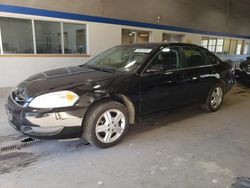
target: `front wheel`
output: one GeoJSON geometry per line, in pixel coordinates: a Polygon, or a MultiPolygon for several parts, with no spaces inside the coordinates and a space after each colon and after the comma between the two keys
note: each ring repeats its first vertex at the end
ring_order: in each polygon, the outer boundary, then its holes
{"type": "Polygon", "coordinates": [[[205,103],[202,106],[202,108],[209,112],[214,112],[220,109],[222,103],[224,98],[224,90],[222,84],[217,84],[213,87],[212,87],[207,98],[205,103]]]}
{"type": "Polygon", "coordinates": [[[86,119],[83,124],[83,136],[86,140],[92,144],[98,146],[96,147],[105,148],[110,147],[118,143],[123,137],[127,131],[129,122],[127,110],[125,106],[117,102],[109,101],[111,102],[101,102],[100,104],[96,104],[87,114],[86,119]]]}

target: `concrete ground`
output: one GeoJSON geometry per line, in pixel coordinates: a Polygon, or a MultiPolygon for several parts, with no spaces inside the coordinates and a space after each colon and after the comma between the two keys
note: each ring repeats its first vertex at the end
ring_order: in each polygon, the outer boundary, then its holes
{"type": "MultiPolygon", "coordinates": [[[[90,145],[85,145],[81,140],[59,141],[50,141],[34,145],[23,149],[6,152],[0,152],[0,188],[7,188],[73,188],[90,188],[94,187],[115,188],[150,188],[154,187],[179,188],[230,188],[236,177],[250,176],[250,89],[237,85],[226,97],[221,110],[215,113],[207,113],[197,108],[188,109],[160,118],[154,118],[143,122],[132,127],[122,143],[114,147],[103,150],[90,145]]],[[[6,121],[3,105],[8,94],[8,90],[0,90],[0,148],[20,142],[23,136],[10,127],[6,121]]]]}

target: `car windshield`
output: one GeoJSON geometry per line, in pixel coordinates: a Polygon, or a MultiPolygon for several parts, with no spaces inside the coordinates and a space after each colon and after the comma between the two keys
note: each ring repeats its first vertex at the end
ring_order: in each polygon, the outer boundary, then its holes
{"type": "Polygon", "coordinates": [[[153,48],[146,47],[146,48],[142,47],[130,46],[118,46],[113,48],[112,48],[104,52],[91,60],[84,65],[94,69],[97,69],[105,71],[114,71],[127,72],[136,71],[138,68],[146,59],[153,50],[153,48]]]}

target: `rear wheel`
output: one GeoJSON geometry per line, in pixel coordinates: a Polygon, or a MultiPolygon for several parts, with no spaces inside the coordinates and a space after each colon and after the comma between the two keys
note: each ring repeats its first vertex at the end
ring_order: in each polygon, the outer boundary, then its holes
{"type": "Polygon", "coordinates": [[[117,102],[109,101],[111,102],[103,102],[96,105],[87,113],[86,119],[83,124],[84,128],[83,132],[83,136],[86,140],[92,144],[98,146],[96,147],[105,148],[110,147],[118,143],[123,137],[127,131],[128,127],[128,113],[126,107],[121,104],[117,102]]]}
{"type": "Polygon", "coordinates": [[[209,112],[214,112],[220,109],[222,103],[224,98],[224,90],[222,84],[217,84],[213,87],[212,87],[207,98],[205,103],[202,106],[202,108],[209,112]]]}

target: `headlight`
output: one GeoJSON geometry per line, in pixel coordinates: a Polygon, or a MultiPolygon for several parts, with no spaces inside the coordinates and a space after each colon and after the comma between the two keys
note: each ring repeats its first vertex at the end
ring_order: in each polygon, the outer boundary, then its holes
{"type": "Polygon", "coordinates": [[[73,92],[71,91],[60,91],[56,92],[53,92],[41,95],[37,97],[36,97],[30,102],[29,107],[36,108],[51,108],[68,107],[73,106],[77,101],[79,98],[79,96],[73,92]]]}

